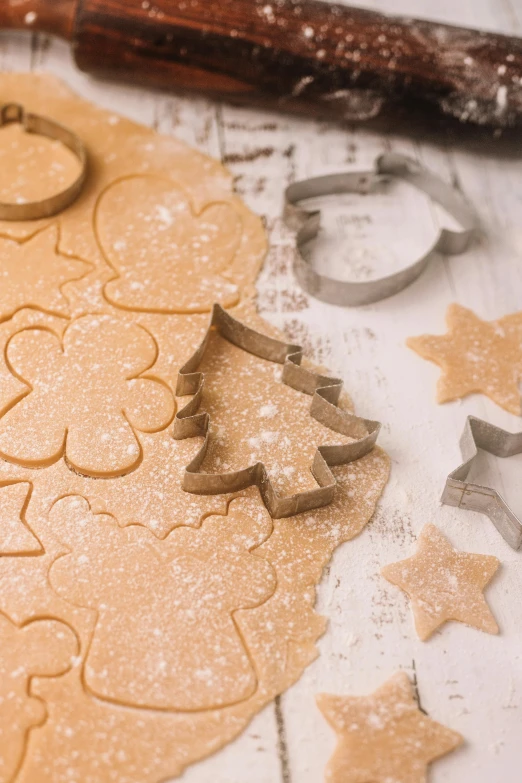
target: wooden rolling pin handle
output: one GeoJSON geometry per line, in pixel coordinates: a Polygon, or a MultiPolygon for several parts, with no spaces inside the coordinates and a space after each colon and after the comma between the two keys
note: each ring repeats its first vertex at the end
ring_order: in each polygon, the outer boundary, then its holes
{"type": "Polygon", "coordinates": [[[0,8],[0,25],[9,25],[6,16],[31,17],[34,28],[64,36],[71,40],[79,68],[157,87],[199,90],[216,97],[317,113],[322,116],[364,118],[377,113],[384,102],[411,99],[422,106],[428,104],[461,120],[499,127],[522,125],[522,39],[411,19],[390,17],[366,10],[312,0],[18,0],[11,11],[0,8]]]}

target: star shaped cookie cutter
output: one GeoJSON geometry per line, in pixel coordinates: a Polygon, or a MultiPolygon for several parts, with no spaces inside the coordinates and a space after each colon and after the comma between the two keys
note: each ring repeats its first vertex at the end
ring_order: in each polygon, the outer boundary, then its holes
{"type": "Polygon", "coordinates": [[[343,383],[338,379],[318,374],[300,366],[303,355],[302,347],[285,343],[257,332],[234,318],[219,305],[214,304],[209,327],[203,341],[194,354],[179,371],[176,396],[194,395],[191,401],[177,413],[174,422],[173,437],[178,440],[204,435],[204,443],[194,458],[185,469],[182,486],[185,491],[195,494],[220,494],[236,492],[256,484],[271,516],[275,519],[287,517],[327,505],[334,500],[336,481],[329,466],[346,464],[362,457],[374,448],[381,426],[379,422],[363,419],[342,409],[338,405],[343,383]],[[210,414],[200,411],[204,386],[204,374],[197,371],[212,335],[216,332],[232,344],[263,359],[283,365],[282,382],[312,397],[310,416],[334,431],[356,439],[350,443],[318,446],[310,469],[319,487],[287,496],[280,496],[274,488],[264,463],[259,462],[237,471],[215,474],[199,473],[210,443],[210,414]]]}
{"type": "Polygon", "coordinates": [[[20,123],[26,132],[41,135],[60,142],[70,150],[77,158],[80,164],[80,171],[76,179],[64,190],[47,198],[35,202],[10,203],[0,202],[0,220],[15,221],[35,220],[52,216],[62,211],[76,200],[82,190],[87,174],[87,154],[83,143],[79,137],[67,128],[45,117],[26,112],[22,105],[13,103],[0,105],[0,127],[13,123],[20,123]]]}
{"type": "Polygon", "coordinates": [[[474,210],[455,189],[424,168],[414,160],[396,153],[388,153],[376,158],[374,171],[350,172],[323,176],[293,183],[285,191],[284,219],[286,224],[296,231],[296,251],[294,259],[294,269],[298,282],[311,295],[327,303],[344,306],[359,306],[374,303],[398,293],[414,282],[424,271],[437,254],[456,255],[464,252],[479,232],[479,220],[474,210]],[[419,260],[395,273],[381,278],[362,282],[339,280],[320,274],[301,253],[301,248],[318,234],[321,222],[321,211],[309,211],[299,205],[301,201],[322,196],[345,193],[368,194],[390,178],[397,178],[407,182],[421,190],[446,209],[460,224],[461,230],[442,229],[436,241],[419,260]]]}
{"type": "Polygon", "coordinates": [[[488,516],[504,539],[513,549],[518,550],[522,545],[522,522],[513,512],[507,503],[497,491],[489,487],[467,482],[467,477],[479,449],[499,457],[510,457],[522,452],[522,433],[511,433],[473,416],[468,416],[460,442],[460,448],[464,462],[448,476],[441,500],[443,504],[449,505],[468,510],[473,510],[488,516]]]}

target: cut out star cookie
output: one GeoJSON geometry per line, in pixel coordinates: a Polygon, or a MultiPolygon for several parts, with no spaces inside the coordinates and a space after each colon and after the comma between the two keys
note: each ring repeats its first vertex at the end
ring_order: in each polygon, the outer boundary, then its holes
{"type": "Polygon", "coordinates": [[[226,307],[237,303],[240,291],[232,279],[227,279],[227,272],[233,261],[242,236],[242,223],[234,207],[227,203],[214,203],[207,206],[199,214],[195,214],[186,193],[171,181],[152,176],[136,176],[123,179],[109,187],[100,200],[96,213],[97,234],[105,256],[115,273],[115,278],[106,284],[103,292],[110,303],[124,309],[160,313],[194,313],[210,311],[216,301],[226,307]]]}
{"type": "Polygon", "coordinates": [[[425,783],[428,765],[433,761],[457,748],[463,741],[459,734],[432,720],[419,710],[408,676],[404,673],[397,673],[370,696],[357,697],[322,694],[317,697],[317,704],[327,721],[338,735],[337,747],[327,766],[325,780],[329,783],[425,783]]]}
{"type": "Polygon", "coordinates": [[[28,503],[32,487],[29,482],[13,482],[0,485],[0,555],[30,555],[44,552],[41,544],[29,528],[25,520],[25,509],[28,503]]]}
{"type": "Polygon", "coordinates": [[[24,307],[33,307],[52,314],[69,315],[69,304],[61,289],[65,283],[80,279],[86,275],[92,267],[86,262],[61,255],[57,252],[58,238],[58,229],[56,225],[52,225],[22,244],[9,239],[0,238],[0,322],[9,318],[18,310],[24,307]]]}
{"type": "Polygon", "coordinates": [[[455,620],[492,634],[498,633],[498,626],[484,598],[483,591],[498,569],[499,563],[497,557],[457,551],[434,525],[426,525],[420,534],[417,552],[413,557],[384,567],[381,572],[385,579],[401,588],[410,597],[417,632],[421,640],[426,641],[441,625],[450,620],[455,620]]]}
{"type": "Polygon", "coordinates": [[[470,310],[457,304],[451,304],[448,309],[446,317],[448,332],[441,336],[425,335],[407,339],[407,345],[423,357],[439,365],[443,371],[437,385],[437,402],[444,403],[474,393],[483,393],[504,409],[516,415],[521,415],[521,399],[519,383],[522,378],[522,313],[516,313],[491,322],[483,321],[470,310]]]}
{"type": "Polygon", "coordinates": [[[56,677],[62,675],[70,669],[79,650],[77,637],[66,624],[53,620],[33,620],[19,627],[0,612],[0,783],[12,783],[22,762],[28,733],[31,729],[44,723],[47,715],[45,704],[41,699],[31,695],[30,685],[33,677],[56,677]]]}
{"type": "Polygon", "coordinates": [[[144,374],[153,364],[157,355],[157,347],[151,335],[143,327],[107,316],[88,315],[72,322],[65,331],[63,341],[52,331],[42,328],[26,329],[14,335],[7,344],[6,357],[13,375],[26,383],[29,389],[11,401],[0,415],[0,455],[7,460],[28,467],[44,467],[56,462],[63,454],[68,464],[82,474],[92,476],[116,476],[130,471],[140,463],[142,451],[134,430],[151,432],[166,428],[175,413],[173,395],[164,383],[144,374]]]}

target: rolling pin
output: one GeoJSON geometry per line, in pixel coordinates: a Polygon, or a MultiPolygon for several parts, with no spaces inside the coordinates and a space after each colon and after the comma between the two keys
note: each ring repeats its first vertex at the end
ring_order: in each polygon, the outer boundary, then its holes
{"type": "Polygon", "coordinates": [[[331,119],[362,120],[374,117],[389,103],[433,108],[462,122],[501,128],[522,126],[522,42],[520,38],[407,18],[393,17],[358,8],[312,0],[0,0],[0,29],[28,29],[62,37],[70,42],[77,65],[82,70],[164,89],[199,91],[218,99],[308,113],[331,119]]]}

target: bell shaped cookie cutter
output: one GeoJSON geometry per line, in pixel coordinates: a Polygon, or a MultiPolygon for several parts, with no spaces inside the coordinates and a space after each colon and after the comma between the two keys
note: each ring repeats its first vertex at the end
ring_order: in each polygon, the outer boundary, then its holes
{"type": "Polygon", "coordinates": [[[87,154],[83,143],[79,137],[67,128],[45,117],[26,112],[20,104],[11,103],[0,106],[0,127],[13,123],[20,123],[26,132],[41,135],[60,142],[70,150],[77,158],[80,164],[80,171],[76,179],[64,190],[47,198],[32,202],[10,203],[0,202],[0,220],[15,221],[35,220],[50,217],[62,211],[73,203],[79,195],[83,187],[87,174],[87,154]]]}
{"type": "Polygon", "coordinates": [[[302,347],[285,343],[257,332],[234,318],[219,305],[214,304],[209,327],[201,345],[179,371],[176,396],[194,395],[190,402],[177,412],[174,423],[173,438],[180,439],[202,436],[206,439],[198,453],[185,469],[182,486],[185,491],[195,494],[220,494],[236,492],[256,484],[271,516],[275,519],[287,517],[327,505],[334,500],[336,481],[329,467],[345,464],[361,458],[373,449],[381,426],[379,422],[363,419],[338,407],[342,386],[342,380],[318,374],[300,366],[303,356],[302,347]],[[265,465],[259,462],[237,471],[215,474],[199,473],[210,443],[210,415],[200,410],[203,398],[204,376],[198,369],[212,336],[216,332],[232,344],[263,359],[283,365],[282,381],[291,387],[312,397],[310,416],[335,432],[354,438],[354,442],[319,446],[314,456],[311,471],[319,487],[288,496],[280,496],[274,488],[265,465]]]}
{"type": "Polygon", "coordinates": [[[499,532],[513,549],[518,550],[522,545],[522,522],[513,512],[501,495],[495,490],[489,487],[467,482],[467,477],[479,449],[499,457],[510,457],[522,452],[522,433],[511,433],[473,416],[468,416],[460,442],[460,448],[464,462],[448,476],[441,500],[443,504],[449,505],[468,510],[473,510],[488,516],[499,532]]]}
{"type": "Polygon", "coordinates": [[[293,183],[285,191],[284,219],[286,224],[296,231],[296,251],[294,259],[294,269],[298,282],[311,295],[327,303],[344,306],[360,306],[374,303],[397,294],[415,281],[424,271],[437,254],[454,255],[463,253],[478,234],[480,227],[477,214],[455,189],[408,157],[394,153],[387,153],[377,158],[374,171],[350,172],[323,176],[293,183]],[[334,279],[317,272],[301,252],[301,247],[319,234],[321,215],[320,211],[308,211],[299,205],[301,201],[322,196],[345,193],[368,194],[389,178],[397,178],[405,181],[421,190],[446,209],[460,224],[461,230],[442,229],[436,241],[419,260],[396,273],[375,280],[356,282],[334,279]]]}

